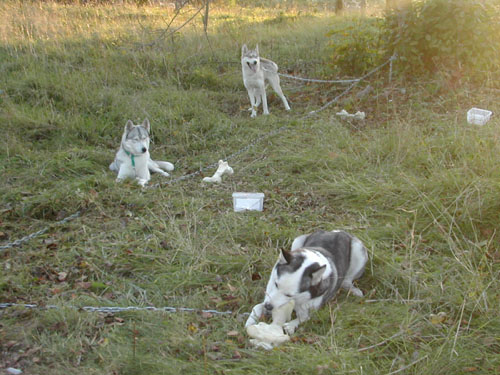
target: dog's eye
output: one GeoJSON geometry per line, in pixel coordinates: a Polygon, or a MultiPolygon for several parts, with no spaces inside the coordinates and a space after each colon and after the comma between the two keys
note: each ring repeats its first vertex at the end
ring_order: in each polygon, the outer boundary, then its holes
{"type": "Polygon", "coordinates": [[[275,283],[275,287],[278,288],[278,285],[276,281],[275,283]]]}
{"type": "Polygon", "coordinates": [[[286,297],[290,298],[293,296],[289,294],[285,294],[286,297]]]}

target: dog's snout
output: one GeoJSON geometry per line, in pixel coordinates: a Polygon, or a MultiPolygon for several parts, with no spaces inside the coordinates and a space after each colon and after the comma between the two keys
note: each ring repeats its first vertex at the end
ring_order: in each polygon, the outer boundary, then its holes
{"type": "Polygon", "coordinates": [[[143,146],[142,151],[144,154],[147,150],[147,148],[145,147],[144,148],[143,146]]]}
{"type": "Polygon", "coordinates": [[[265,303],[264,308],[269,311],[272,311],[273,309],[273,305],[269,303],[265,303]]]}

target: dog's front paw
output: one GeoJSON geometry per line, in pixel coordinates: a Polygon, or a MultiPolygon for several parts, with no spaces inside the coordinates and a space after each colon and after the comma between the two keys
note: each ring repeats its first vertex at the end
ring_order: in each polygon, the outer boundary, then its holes
{"type": "Polygon", "coordinates": [[[136,181],[138,181],[138,183],[141,187],[145,187],[145,186],[148,182],[148,180],[144,179],[140,179],[140,178],[136,181]]]}
{"type": "Polygon", "coordinates": [[[256,112],[252,112],[251,117],[251,118],[255,118],[257,115],[257,113],[256,112]]]}
{"type": "Polygon", "coordinates": [[[162,176],[166,177],[169,177],[170,175],[170,174],[164,171],[159,171],[158,174],[159,172],[162,176]]]}
{"type": "Polygon", "coordinates": [[[296,319],[294,320],[293,320],[284,324],[283,327],[284,330],[286,334],[291,335],[295,332],[299,324],[298,320],[296,319]]]}

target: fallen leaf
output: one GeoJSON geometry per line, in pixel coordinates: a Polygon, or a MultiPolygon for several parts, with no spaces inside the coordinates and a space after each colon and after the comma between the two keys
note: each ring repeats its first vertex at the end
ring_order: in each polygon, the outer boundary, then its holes
{"type": "Polygon", "coordinates": [[[75,284],[77,285],[76,286],[83,289],[89,289],[91,287],[92,283],[90,282],[79,282],[75,284]]]}
{"type": "Polygon", "coordinates": [[[198,331],[198,327],[193,323],[190,323],[187,328],[188,328],[188,330],[192,333],[196,333],[198,331]]]}
{"type": "Polygon", "coordinates": [[[227,332],[227,336],[232,337],[238,336],[239,334],[239,332],[235,330],[234,330],[227,332]]]}
{"type": "Polygon", "coordinates": [[[212,313],[203,311],[201,314],[201,317],[205,319],[212,318],[213,316],[213,314],[212,313]]]}
{"type": "Polygon", "coordinates": [[[88,263],[82,260],[82,262],[81,260],[78,264],[78,268],[84,269],[82,268],[87,268],[89,267],[88,263]]]}
{"type": "Polygon", "coordinates": [[[476,367],[467,367],[463,368],[463,371],[466,372],[474,372],[478,370],[478,368],[476,367]]]}
{"type": "Polygon", "coordinates": [[[431,324],[435,325],[440,324],[445,322],[447,318],[447,316],[445,312],[440,312],[437,314],[430,314],[430,320],[431,324]]]}
{"type": "Polygon", "coordinates": [[[255,272],[256,273],[253,273],[251,277],[252,281],[262,280],[261,279],[261,275],[259,273],[255,272]]]}
{"type": "Polygon", "coordinates": [[[61,281],[61,282],[66,280],[68,273],[66,272],[59,272],[58,275],[58,280],[61,281]]]}

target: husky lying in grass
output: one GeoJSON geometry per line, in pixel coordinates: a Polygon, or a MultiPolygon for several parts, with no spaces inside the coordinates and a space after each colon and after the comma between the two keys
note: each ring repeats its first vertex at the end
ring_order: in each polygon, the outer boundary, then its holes
{"type": "Polygon", "coordinates": [[[317,310],[333,298],[341,287],[348,290],[357,296],[363,296],[363,292],[351,283],[362,276],[368,258],[367,251],[362,242],[355,237],[343,231],[318,231],[314,233],[300,236],[293,241],[291,251],[283,250],[273,269],[267,285],[265,298],[263,302],[254,307],[246,323],[246,327],[256,324],[263,314],[269,314],[274,309],[294,300],[295,306],[296,319],[287,322],[282,326],[286,333],[293,334],[300,323],[307,321],[311,310],[317,310]]]}
{"type": "Polygon", "coordinates": [[[146,118],[141,125],[134,125],[132,121],[128,120],[125,126],[124,132],[122,136],[121,144],[114,161],[109,166],[110,170],[118,173],[116,181],[119,182],[126,178],[136,178],[141,186],[145,186],[150,179],[150,171],[158,173],[164,176],[170,176],[166,171],[172,171],[174,168],[173,164],[165,161],[153,161],[150,156],[149,150],[150,140],[150,122],[146,118]]]}
{"type": "Polygon", "coordinates": [[[289,103],[281,90],[277,64],[272,61],[259,56],[258,44],[254,50],[249,50],[246,45],[242,45],[242,55],[241,60],[244,85],[248,92],[251,104],[252,117],[256,117],[257,113],[257,109],[261,102],[263,106],[263,115],[269,115],[265,86],[265,80],[269,81],[273,89],[282,100],[286,110],[290,110],[289,103]]]}

